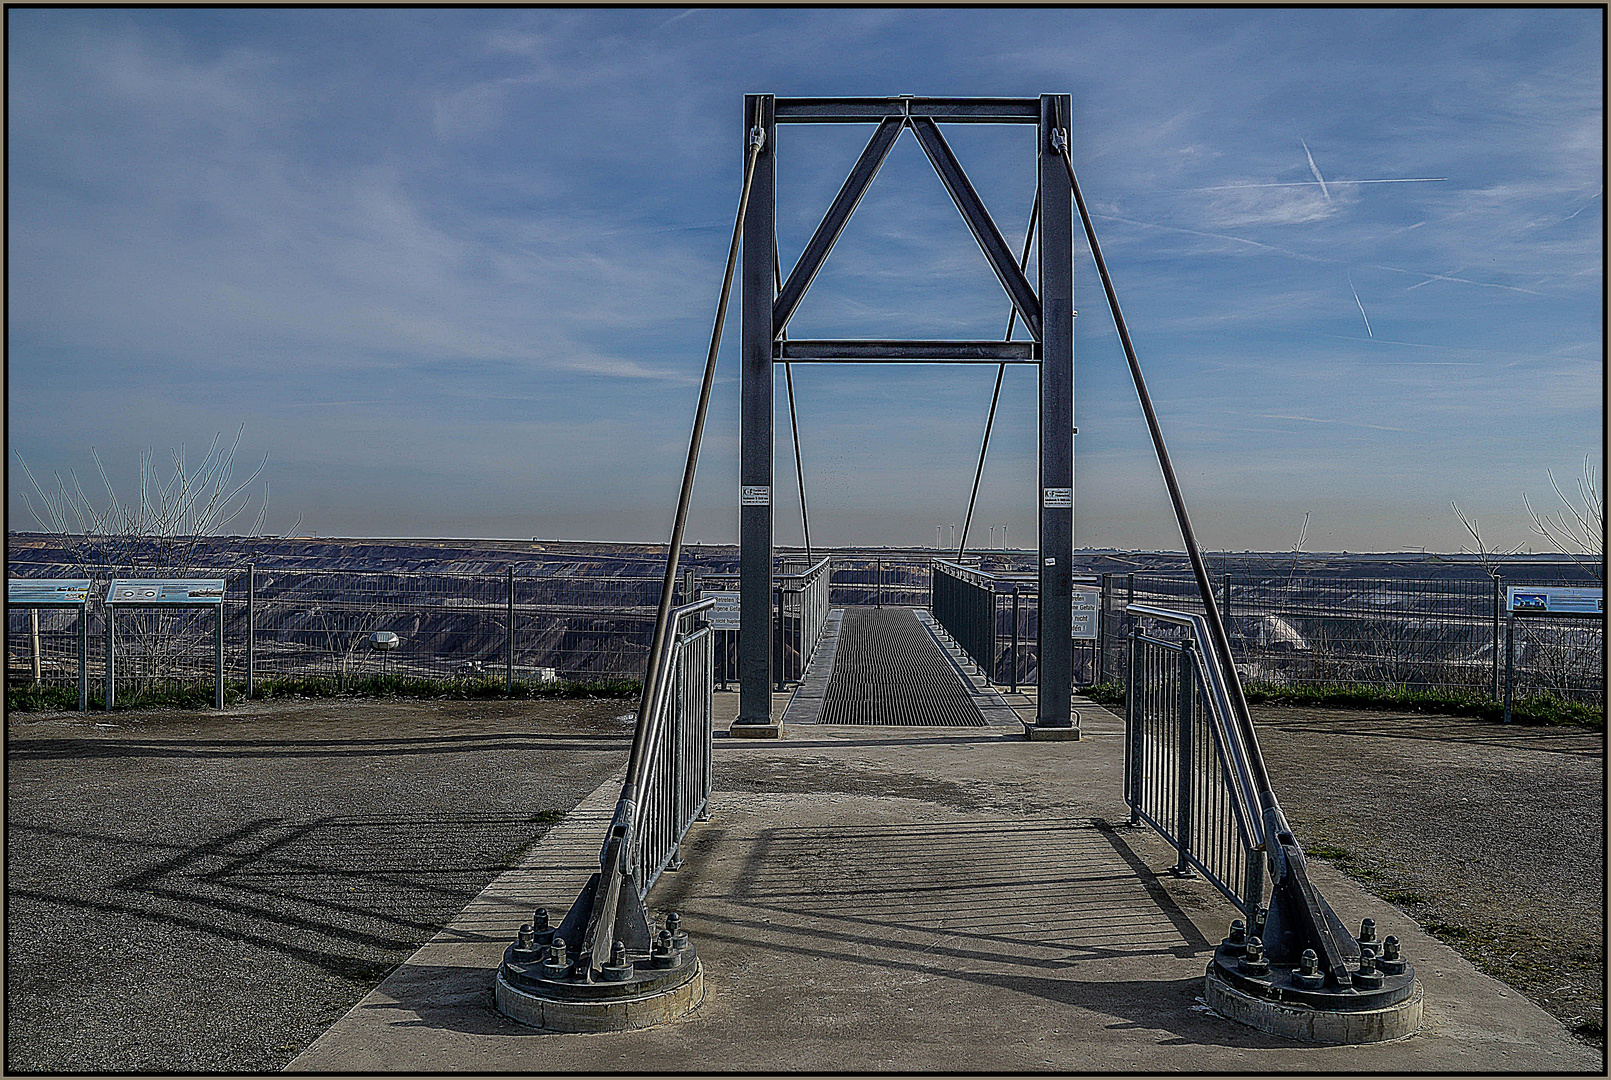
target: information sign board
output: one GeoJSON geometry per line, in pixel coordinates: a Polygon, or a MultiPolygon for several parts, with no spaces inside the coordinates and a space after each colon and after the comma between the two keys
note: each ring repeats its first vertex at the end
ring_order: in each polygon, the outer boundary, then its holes
{"type": "Polygon", "coordinates": [[[1072,638],[1076,640],[1096,640],[1098,636],[1098,614],[1100,598],[1100,588],[1073,586],[1071,590],[1072,594],[1072,638]]]}
{"type": "Polygon", "coordinates": [[[111,583],[106,599],[108,603],[143,606],[222,604],[225,586],[225,579],[117,579],[111,583]]]}
{"type": "Polygon", "coordinates": [[[701,590],[701,599],[715,598],[717,602],[714,607],[703,612],[703,617],[711,628],[719,630],[738,630],[740,626],[740,595],[739,591],[711,590],[701,590]]]}
{"type": "Polygon", "coordinates": [[[75,606],[86,603],[91,585],[90,579],[7,579],[7,605],[24,606],[75,606]]]}
{"type": "Polygon", "coordinates": [[[1549,615],[1604,615],[1604,589],[1599,587],[1507,586],[1507,607],[1510,612],[1518,614],[1549,615]]]}

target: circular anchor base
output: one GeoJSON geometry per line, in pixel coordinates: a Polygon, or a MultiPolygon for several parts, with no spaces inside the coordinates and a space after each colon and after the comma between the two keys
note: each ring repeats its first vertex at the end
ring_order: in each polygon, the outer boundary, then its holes
{"type": "Polygon", "coordinates": [[[1418,982],[1410,995],[1402,1000],[1382,1007],[1357,1010],[1338,1010],[1319,1008],[1299,1002],[1274,1000],[1244,992],[1222,977],[1211,962],[1205,978],[1205,1002],[1217,1014],[1262,1031],[1304,1042],[1328,1045],[1352,1045],[1396,1040],[1416,1034],[1421,1027],[1423,996],[1418,982]]]}
{"type": "Polygon", "coordinates": [[[655,980],[644,992],[619,994],[589,1000],[563,994],[563,988],[555,987],[556,993],[545,993],[546,988],[522,979],[526,986],[513,985],[504,966],[497,971],[494,988],[496,1007],[501,1014],[523,1025],[555,1032],[605,1032],[641,1029],[674,1021],[698,1008],[704,997],[703,967],[695,957],[676,981],[655,980]]]}

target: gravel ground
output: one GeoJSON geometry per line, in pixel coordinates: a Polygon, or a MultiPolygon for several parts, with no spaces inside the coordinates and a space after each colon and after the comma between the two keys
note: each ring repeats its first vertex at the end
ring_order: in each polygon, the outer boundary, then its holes
{"type": "Polygon", "coordinates": [[[224,714],[177,712],[15,714],[8,718],[7,807],[6,1067],[8,1072],[269,1071],[281,1068],[442,926],[546,829],[624,762],[630,739],[630,701],[260,702],[224,714]]]}
{"type": "Polygon", "coordinates": [[[1603,734],[1568,728],[1505,726],[1474,719],[1351,711],[1254,707],[1262,747],[1278,796],[1307,852],[1335,863],[1473,962],[1481,970],[1523,992],[1586,1041],[1605,1049],[1605,743],[1603,734]]]}
{"type": "MultiPolygon", "coordinates": [[[[625,760],[631,702],[320,702],[260,703],[226,713],[19,714],[8,718],[6,1063],[8,1071],[268,1071],[282,1067],[458,911],[519,853],[625,760]]],[[[1476,720],[1354,711],[1257,708],[1261,738],[1277,790],[1306,849],[1343,867],[1496,977],[1520,989],[1591,1042],[1604,1047],[1604,739],[1598,734],[1555,728],[1504,727],[1476,720]]]]}

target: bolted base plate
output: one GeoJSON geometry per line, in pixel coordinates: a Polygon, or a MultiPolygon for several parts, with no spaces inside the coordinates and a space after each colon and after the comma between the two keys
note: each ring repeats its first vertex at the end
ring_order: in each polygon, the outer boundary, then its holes
{"type": "Polygon", "coordinates": [[[566,1000],[511,985],[501,967],[495,978],[495,1002],[499,1013],[524,1025],[554,1032],[605,1032],[641,1029],[674,1021],[698,1008],[705,996],[702,967],[696,959],[687,969],[682,982],[644,993],[593,1001],[566,1000]]]}
{"type": "Polygon", "coordinates": [[[1078,741],[1081,737],[1080,729],[1077,725],[1078,718],[1076,713],[1074,726],[1062,727],[1050,727],[1024,722],[1025,738],[1033,741],[1078,741]]]}
{"type": "Polygon", "coordinates": [[[765,723],[744,723],[735,721],[730,726],[728,733],[729,737],[748,738],[781,738],[782,734],[781,724],[765,723]]]}
{"type": "Polygon", "coordinates": [[[1419,1031],[1422,1020],[1422,990],[1417,982],[1407,997],[1392,1004],[1377,1008],[1346,1010],[1319,1008],[1298,1002],[1280,1001],[1248,993],[1231,984],[1211,961],[1205,979],[1205,1002],[1219,1015],[1265,1032],[1304,1042],[1331,1045],[1350,1045],[1388,1041],[1407,1037],[1419,1031]]]}

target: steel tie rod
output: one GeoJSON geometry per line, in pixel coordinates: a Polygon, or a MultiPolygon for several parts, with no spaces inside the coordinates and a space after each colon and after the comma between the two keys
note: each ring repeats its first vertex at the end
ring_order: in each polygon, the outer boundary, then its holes
{"type": "Polygon", "coordinates": [[[1265,824],[1265,846],[1280,879],[1289,879],[1296,893],[1297,918],[1308,923],[1315,942],[1321,947],[1322,963],[1340,986],[1349,986],[1350,978],[1334,926],[1334,915],[1307,878],[1305,857],[1278,803],[1264,763],[1240,679],[1231,656],[1228,638],[1189,518],[1123,315],[1072,165],[1067,130],[1057,127],[1053,133],[1054,148],[1058,150],[1068,173],[1072,193],[1128,363],[1201,596],[1213,648],[1224,661],[1222,669],[1237,724],[1247,750],[1265,824]]]}

